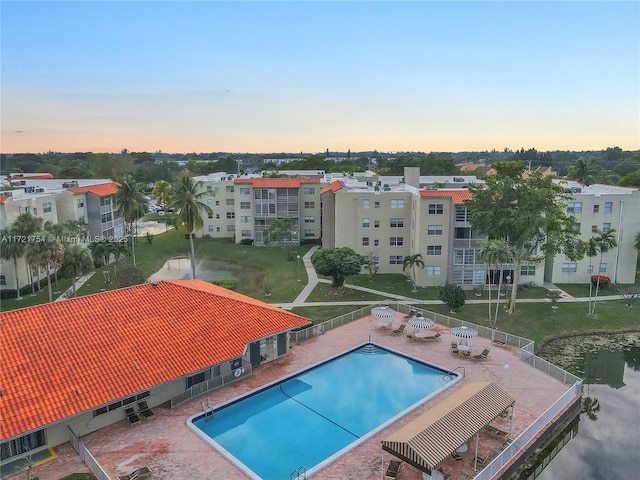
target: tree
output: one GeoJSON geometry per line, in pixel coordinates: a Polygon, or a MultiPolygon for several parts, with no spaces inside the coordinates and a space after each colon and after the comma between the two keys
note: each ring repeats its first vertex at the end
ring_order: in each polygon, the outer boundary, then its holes
{"type": "Polygon", "coordinates": [[[116,194],[116,201],[118,205],[118,210],[123,216],[125,221],[129,226],[129,231],[131,238],[133,266],[136,267],[135,250],[135,237],[137,222],[148,210],[148,202],[144,195],[143,189],[143,185],[134,180],[130,175],[125,175],[121,181],[116,194]]]}
{"type": "Polygon", "coordinates": [[[75,243],[69,245],[65,248],[62,263],[62,269],[72,278],[72,285],[73,297],[77,296],[75,280],[79,276],[85,275],[93,270],[93,258],[89,249],[79,244],[75,243]]]}
{"type": "MultiPolygon", "coordinates": [[[[164,180],[159,180],[155,185],[151,193],[152,197],[165,206],[169,205],[174,194],[174,190],[170,183],[164,180]]],[[[167,217],[165,214],[165,229],[167,229],[167,217]]]]}
{"type": "MultiPolygon", "coordinates": [[[[43,223],[43,218],[33,216],[29,213],[23,213],[17,217],[12,226],[13,234],[21,238],[25,239],[36,233],[38,231],[42,229],[43,223]]],[[[31,266],[27,261],[26,264],[28,277],[30,281],[32,289],[32,293],[35,293],[34,283],[32,277],[32,270],[31,266]]],[[[26,242],[25,247],[26,249],[26,242]]]]}
{"type": "Polygon", "coordinates": [[[597,166],[594,164],[593,160],[586,161],[579,157],[569,168],[567,178],[571,180],[577,181],[584,185],[589,185],[594,183],[598,170],[597,166]]]}
{"type": "Polygon", "coordinates": [[[444,303],[454,312],[464,305],[466,301],[466,295],[464,291],[460,286],[453,284],[447,284],[440,289],[439,293],[438,298],[444,303]]]}
{"type": "Polygon", "coordinates": [[[598,417],[598,412],[600,411],[601,407],[597,398],[591,397],[585,397],[582,402],[582,406],[581,410],[587,417],[589,420],[596,421],[598,417]]]}
{"type": "Polygon", "coordinates": [[[82,241],[86,236],[89,230],[88,225],[84,222],[77,220],[70,220],[65,222],[63,226],[66,231],[72,236],[82,241]]]}
{"type": "MultiPolygon", "coordinates": [[[[596,237],[592,236],[584,245],[585,255],[589,257],[589,265],[588,272],[592,273],[593,269],[592,260],[598,253],[598,247],[596,237]]],[[[591,315],[591,308],[593,292],[593,282],[589,281],[589,293],[588,310],[588,314],[591,315]]]]}
{"type": "Polygon", "coordinates": [[[116,279],[115,284],[117,288],[123,288],[140,284],[145,283],[146,280],[143,274],[137,268],[133,267],[128,267],[123,269],[120,273],[119,277],[116,279]]]}
{"type": "Polygon", "coordinates": [[[110,240],[102,239],[90,243],[88,247],[92,255],[96,267],[102,266],[106,269],[102,271],[105,283],[111,283],[109,261],[112,254],[116,254],[116,243],[110,240]]]}
{"type": "Polygon", "coordinates": [[[300,245],[296,238],[294,238],[294,227],[297,219],[290,217],[285,217],[274,220],[264,231],[265,245],[274,242],[283,249],[287,257],[287,261],[293,261],[293,252],[294,246],[300,245]]]}
{"type": "Polygon", "coordinates": [[[500,293],[502,285],[502,280],[505,263],[511,263],[513,260],[513,252],[508,244],[501,240],[489,240],[480,242],[481,248],[479,252],[481,259],[488,264],[489,270],[488,280],[489,284],[489,327],[496,327],[500,301],[500,293]],[[495,265],[498,270],[498,284],[495,313],[492,319],[491,311],[491,286],[494,282],[492,265],[495,265]]]}
{"type": "Polygon", "coordinates": [[[192,278],[196,279],[196,262],[193,235],[194,230],[201,230],[204,225],[202,217],[206,214],[213,213],[212,209],[205,203],[200,200],[205,193],[202,189],[203,181],[194,181],[189,175],[185,174],[179,180],[175,188],[175,194],[172,201],[171,206],[177,212],[176,227],[186,230],[190,242],[192,271],[192,278]]]}
{"type": "Polygon", "coordinates": [[[509,313],[513,312],[516,306],[520,267],[525,263],[538,263],[546,254],[555,255],[562,252],[572,259],[576,259],[579,252],[575,247],[578,232],[573,229],[575,218],[566,213],[566,203],[571,197],[560,184],[555,184],[550,176],[544,176],[538,170],[523,179],[524,167],[523,162],[497,162],[491,166],[497,170],[496,175],[488,177],[485,186],[480,185],[470,186],[473,198],[464,202],[468,208],[473,228],[492,239],[502,240],[511,247],[514,268],[509,313]]]}
{"type": "Polygon", "coordinates": [[[360,273],[362,264],[361,256],[357,254],[354,250],[348,247],[341,247],[339,248],[320,248],[311,256],[311,261],[316,271],[322,275],[330,276],[333,281],[332,283],[334,288],[342,288],[348,276],[360,273]]]}
{"type": "MultiPolygon", "coordinates": [[[[602,263],[603,255],[611,249],[617,246],[617,242],[614,233],[615,235],[616,229],[612,229],[605,232],[597,232],[595,237],[595,241],[598,250],[600,254],[600,266],[602,263]]],[[[594,315],[598,295],[600,286],[600,276],[598,273],[594,298],[590,315],[594,315]]]]}
{"type": "Polygon", "coordinates": [[[25,257],[28,264],[39,268],[43,268],[47,273],[47,282],[49,298],[49,302],[53,301],[51,282],[51,275],[50,268],[51,264],[59,264],[62,260],[64,249],[61,243],[47,232],[43,230],[34,234],[32,240],[26,244],[25,257]]]}
{"type": "Polygon", "coordinates": [[[23,257],[25,250],[26,242],[21,241],[22,239],[15,235],[14,229],[10,228],[7,228],[0,231],[0,258],[7,261],[11,260],[13,261],[16,284],[16,300],[22,300],[20,289],[17,263],[19,258],[23,257]]]}
{"type": "Polygon", "coordinates": [[[375,278],[375,276],[379,270],[379,258],[374,252],[370,251],[366,256],[362,257],[362,261],[365,268],[367,272],[367,279],[372,282],[375,278]]]}
{"type": "MultiPolygon", "coordinates": [[[[44,229],[52,236],[58,240],[62,244],[63,250],[63,254],[66,246],[64,238],[65,234],[65,229],[63,225],[58,223],[47,221],[44,225],[44,229]]],[[[60,257],[59,262],[54,263],[54,273],[56,293],[59,293],[58,282],[58,270],[60,266],[62,261],[62,257],[60,257]]]]}
{"type": "Polygon", "coordinates": [[[405,256],[403,260],[403,271],[406,271],[407,268],[410,268],[412,272],[413,288],[413,292],[417,292],[416,277],[416,267],[421,269],[425,267],[422,255],[419,252],[418,254],[410,255],[405,256]]]}

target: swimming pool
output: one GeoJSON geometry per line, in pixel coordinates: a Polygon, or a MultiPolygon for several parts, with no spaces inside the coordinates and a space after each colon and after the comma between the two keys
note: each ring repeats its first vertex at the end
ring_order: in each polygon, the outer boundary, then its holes
{"type": "Polygon", "coordinates": [[[253,479],[271,480],[288,479],[291,473],[303,465],[307,470],[307,475],[311,475],[401,416],[459,380],[460,375],[373,344],[366,344],[215,408],[213,417],[200,413],[189,418],[187,425],[253,479]]]}

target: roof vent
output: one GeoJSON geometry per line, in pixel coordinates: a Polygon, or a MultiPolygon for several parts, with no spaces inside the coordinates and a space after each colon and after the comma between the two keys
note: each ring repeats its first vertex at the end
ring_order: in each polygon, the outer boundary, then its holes
{"type": "Polygon", "coordinates": [[[158,283],[156,282],[152,282],[151,284],[153,288],[157,288],[158,287],[158,283]]]}

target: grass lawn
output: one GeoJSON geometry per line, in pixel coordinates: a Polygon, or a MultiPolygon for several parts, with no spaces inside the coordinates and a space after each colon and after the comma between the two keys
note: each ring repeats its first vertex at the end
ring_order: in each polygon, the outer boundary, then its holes
{"type": "MultiPolygon", "coordinates": [[[[0,311],[4,311],[33,306],[49,302],[48,289],[46,282],[41,289],[36,291],[35,295],[30,293],[24,294],[22,300],[16,300],[15,298],[3,299],[1,300],[0,311]]],[[[52,284],[53,300],[57,299],[65,290],[71,286],[71,279],[62,279],[58,278],[58,294],[56,291],[55,281],[52,279],[52,284]]]]}
{"type": "Polygon", "coordinates": [[[314,289],[307,299],[307,302],[340,301],[381,301],[387,298],[374,293],[357,290],[349,288],[338,289],[334,289],[331,284],[319,283],[314,289]]]}

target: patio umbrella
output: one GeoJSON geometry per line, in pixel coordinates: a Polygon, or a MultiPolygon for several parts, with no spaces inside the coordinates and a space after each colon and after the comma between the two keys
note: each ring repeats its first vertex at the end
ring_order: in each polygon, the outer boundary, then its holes
{"type": "Polygon", "coordinates": [[[377,306],[372,309],[372,314],[375,316],[379,318],[391,318],[397,313],[388,306],[377,306]]]}
{"type": "Polygon", "coordinates": [[[467,339],[476,337],[478,335],[478,331],[474,329],[464,326],[459,327],[451,328],[451,334],[458,337],[462,338],[462,344],[467,345],[467,339]]]}
{"type": "Polygon", "coordinates": [[[433,327],[435,323],[429,318],[423,317],[413,317],[406,323],[416,329],[429,329],[433,327]]]}

